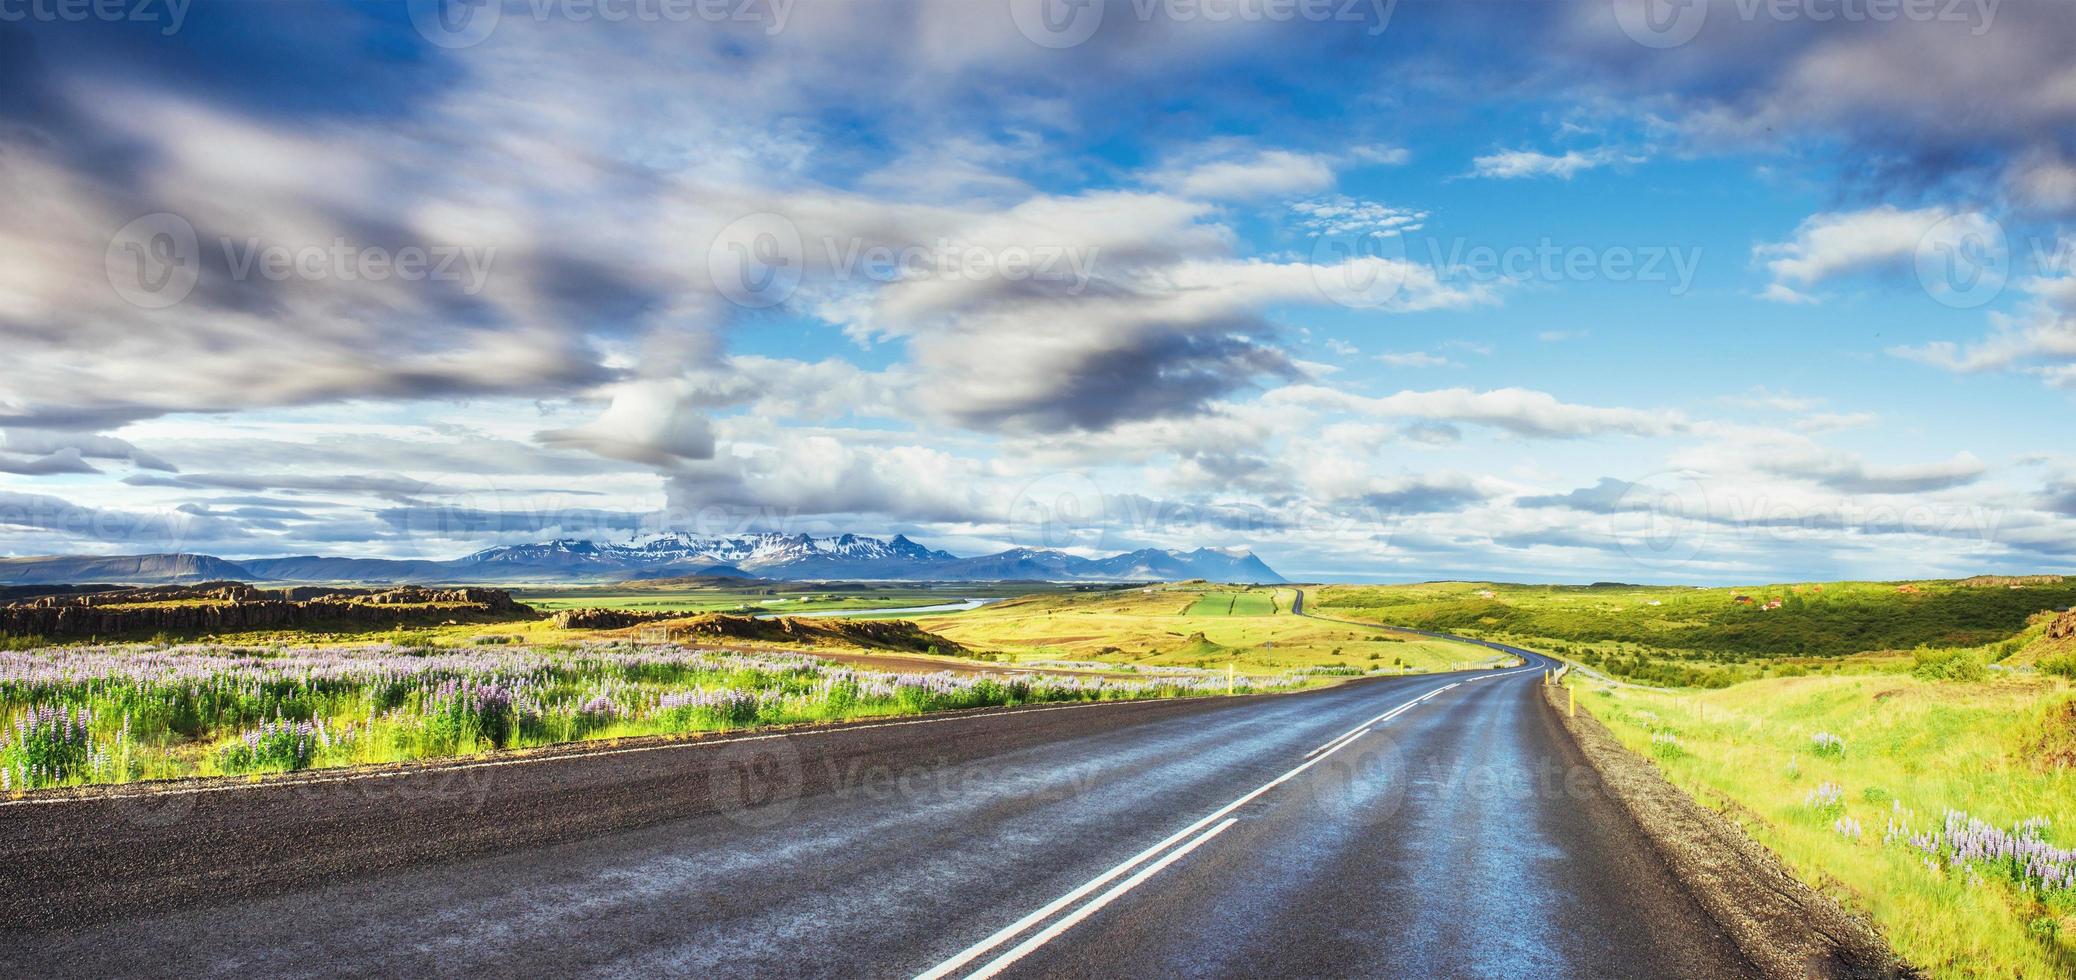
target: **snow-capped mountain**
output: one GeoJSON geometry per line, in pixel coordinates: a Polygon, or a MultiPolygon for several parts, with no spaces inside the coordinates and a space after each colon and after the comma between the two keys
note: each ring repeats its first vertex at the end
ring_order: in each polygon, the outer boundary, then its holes
{"type": "Polygon", "coordinates": [[[11,559],[0,565],[0,581],[27,584],[97,581],[146,583],[207,578],[264,581],[451,583],[612,581],[699,576],[751,577],[794,580],[1034,581],[1176,581],[1196,578],[1233,583],[1277,583],[1285,580],[1246,549],[1142,550],[1096,559],[1050,550],[1022,548],[967,558],[928,548],[900,535],[886,540],[847,533],[828,537],[768,532],[717,538],[670,531],[618,543],[568,539],[493,548],[450,561],[406,560],[306,556],[228,561],[207,556],[139,556],[81,564],[82,559],[11,559]]]}

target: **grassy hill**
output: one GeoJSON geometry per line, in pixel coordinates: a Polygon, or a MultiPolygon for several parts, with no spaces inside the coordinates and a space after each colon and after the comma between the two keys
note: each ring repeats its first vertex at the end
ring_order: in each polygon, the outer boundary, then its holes
{"type": "Polygon", "coordinates": [[[1330,586],[1310,597],[1312,611],[1325,615],[1420,628],[1516,639],[1648,684],[1718,686],[1784,669],[1824,669],[1838,658],[1885,652],[1902,661],[1919,649],[1985,648],[1981,658],[1994,663],[2026,645],[2022,634],[2039,614],[2076,605],[2076,581],[2052,575],[2020,579],[1988,578],[1954,581],[1808,583],[1708,589],[1620,585],[1530,586],[1489,583],[1433,583],[1404,586],[1330,586]]]}

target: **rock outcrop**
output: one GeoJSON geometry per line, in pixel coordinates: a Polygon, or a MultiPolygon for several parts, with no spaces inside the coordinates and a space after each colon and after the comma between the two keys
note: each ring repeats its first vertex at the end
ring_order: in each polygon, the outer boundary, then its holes
{"type": "Polygon", "coordinates": [[[371,629],[461,621],[483,622],[536,619],[539,614],[501,590],[478,588],[435,589],[410,587],[384,590],[302,587],[268,591],[237,582],[212,582],[191,586],[169,586],[41,597],[0,606],[0,634],[51,638],[110,637],[161,632],[180,634],[292,628],[371,629]]]}
{"type": "Polygon", "coordinates": [[[2076,637],[2076,610],[2071,610],[2062,613],[2049,623],[2045,635],[2048,640],[2065,640],[2076,637]]]}

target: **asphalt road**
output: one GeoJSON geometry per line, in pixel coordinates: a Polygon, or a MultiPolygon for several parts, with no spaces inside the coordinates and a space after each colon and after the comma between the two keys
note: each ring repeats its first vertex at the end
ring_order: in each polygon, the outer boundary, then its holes
{"type": "Polygon", "coordinates": [[[1539,669],[1508,672],[1375,679],[1296,695],[995,712],[738,741],[436,769],[412,775],[254,787],[165,798],[0,806],[0,976],[368,975],[1036,976],[1722,977],[1751,973],[1576,755],[1536,690],[1539,669]]]}

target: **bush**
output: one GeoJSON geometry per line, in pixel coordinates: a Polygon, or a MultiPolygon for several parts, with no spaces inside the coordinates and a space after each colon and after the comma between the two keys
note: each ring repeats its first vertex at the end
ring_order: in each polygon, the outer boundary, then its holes
{"type": "Polygon", "coordinates": [[[1843,756],[1845,751],[1845,744],[1843,738],[1828,732],[1818,732],[1812,736],[1812,753],[1818,757],[1827,758],[1839,758],[1843,756]]]}
{"type": "Polygon", "coordinates": [[[2065,678],[2076,679],[2076,652],[2058,654],[2044,658],[2038,663],[2038,669],[2044,673],[2065,678]]]}
{"type": "Polygon", "coordinates": [[[1920,649],[1914,653],[1915,664],[1911,674],[1920,679],[1934,681],[1981,681],[1986,675],[1986,667],[1980,658],[1965,650],[1938,650],[1920,649]]]}

